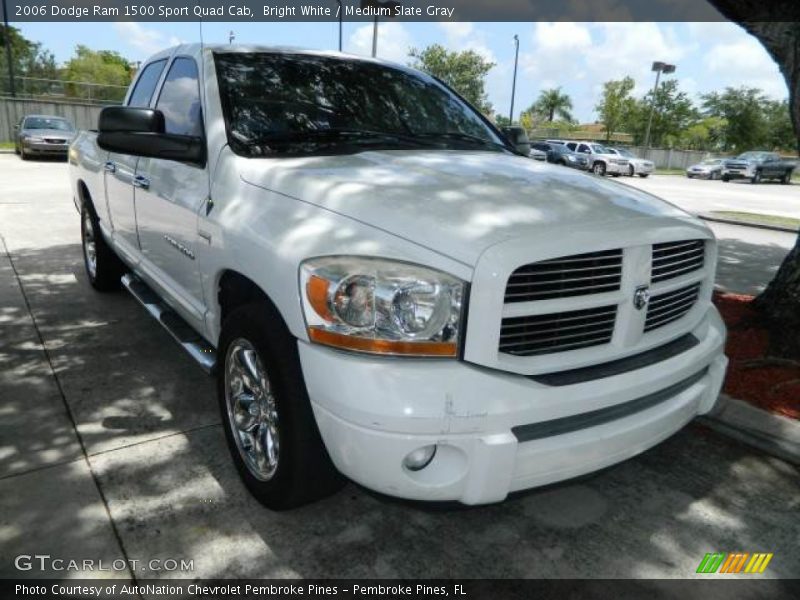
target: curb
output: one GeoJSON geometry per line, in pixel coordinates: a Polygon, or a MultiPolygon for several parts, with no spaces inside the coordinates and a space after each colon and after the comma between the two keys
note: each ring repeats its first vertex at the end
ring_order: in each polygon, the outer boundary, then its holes
{"type": "Polygon", "coordinates": [[[722,407],[698,419],[702,422],[718,432],[796,465],[800,465],[800,422],[759,409],[743,401],[720,394],[722,407]]]}
{"type": "Polygon", "coordinates": [[[759,229],[777,231],[797,234],[800,229],[777,225],[772,225],[732,219],[718,217],[700,213],[699,212],[696,216],[706,221],[755,228],[759,229]]]}

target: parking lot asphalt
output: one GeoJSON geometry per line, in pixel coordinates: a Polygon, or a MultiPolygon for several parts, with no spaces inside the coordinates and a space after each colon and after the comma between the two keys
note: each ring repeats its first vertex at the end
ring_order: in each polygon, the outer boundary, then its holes
{"type": "MultiPolygon", "coordinates": [[[[40,577],[53,572],[16,571],[13,558],[21,554],[49,554],[54,557],[136,561],[136,577],[450,577],[455,578],[556,577],[691,578],[705,552],[758,551],[775,553],[764,578],[800,577],[800,520],[800,468],[732,441],[696,423],[641,456],[592,476],[516,496],[498,505],[468,508],[407,503],[376,495],[352,484],[328,500],[290,512],[272,513],[255,502],[240,484],[224,443],[212,383],[124,291],[104,296],[92,291],[83,272],[78,219],[69,195],[64,162],[23,162],[9,154],[0,157],[0,289],[0,577],[40,577]],[[193,560],[192,571],[168,572],[148,568],[149,559],[193,560]]],[[[776,267],[785,244],[766,237],[752,239],[730,257],[739,272],[751,270],[751,258],[768,245],[776,267]]],[[[750,285],[762,285],[770,276],[764,272],[742,278],[750,285]]],[[[95,575],[131,577],[128,568],[95,575]]],[[[782,582],[773,580],[771,593],[780,594],[782,582]]]]}
{"type": "Polygon", "coordinates": [[[674,175],[652,175],[647,178],[633,177],[619,177],[617,181],[657,195],[692,213],[708,213],[714,211],[737,211],[800,218],[800,184],[796,183],[785,185],[772,181],[754,184],[744,180],[727,182],[716,180],[690,179],[684,176],[674,175]]]}

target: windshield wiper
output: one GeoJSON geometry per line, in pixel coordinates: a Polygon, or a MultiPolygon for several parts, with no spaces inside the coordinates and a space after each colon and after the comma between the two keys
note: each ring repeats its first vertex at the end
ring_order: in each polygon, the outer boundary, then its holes
{"type": "Polygon", "coordinates": [[[417,137],[422,137],[426,139],[435,139],[454,140],[480,146],[506,150],[510,149],[505,144],[494,142],[485,138],[478,136],[461,132],[427,132],[414,134],[417,137]]]}
{"type": "Polygon", "coordinates": [[[252,139],[236,131],[232,132],[240,143],[258,145],[307,143],[354,142],[389,140],[416,145],[430,146],[431,144],[414,136],[392,132],[358,129],[329,128],[302,131],[272,132],[252,139]]]}

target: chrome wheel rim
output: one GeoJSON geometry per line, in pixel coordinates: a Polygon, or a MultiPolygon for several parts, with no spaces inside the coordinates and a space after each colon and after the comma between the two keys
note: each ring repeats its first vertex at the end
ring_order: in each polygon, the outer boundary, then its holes
{"type": "Polygon", "coordinates": [[[92,279],[96,278],[97,266],[97,255],[95,234],[92,221],[88,211],[86,211],[83,218],[83,244],[86,266],[88,272],[92,279]]]}
{"type": "Polygon", "coordinates": [[[278,468],[280,449],[280,439],[276,406],[272,387],[258,355],[251,342],[243,338],[238,338],[229,345],[225,362],[225,388],[228,422],[241,457],[251,474],[261,481],[271,480],[278,468]]]}
{"type": "Polygon", "coordinates": [[[603,168],[601,164],[598,164],[594,166],[594,173],[599,175],[603,174],[604,169],[603,168]]]}

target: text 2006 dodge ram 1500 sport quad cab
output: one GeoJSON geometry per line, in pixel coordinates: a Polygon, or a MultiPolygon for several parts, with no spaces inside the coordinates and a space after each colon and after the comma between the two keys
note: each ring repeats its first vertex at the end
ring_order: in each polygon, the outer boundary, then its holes
{"type": "Polygon", "coordinates": [[[710,301],[717,253],[713,235],[699,220],[652,196],[594,176],[522,158],[487,120],[439,81],[406,67],[337,54],[255,47],[183,45],[155,55],[143,65],[122,106],[104,109],[97,133],[83,132],[70,149],[72,185],[81,220],[86,269],[93,287],[107,291],[122,282],[206,369],[215,373],[225,433],[237,468],[250,491],[269,508],[289,508],[333,492],[347,478],[384,493],[411,499],[488,503],[503,500],[508,493],[584,474],[641,453],[715,406],[726,366],[723,323],[710,301]]]}

